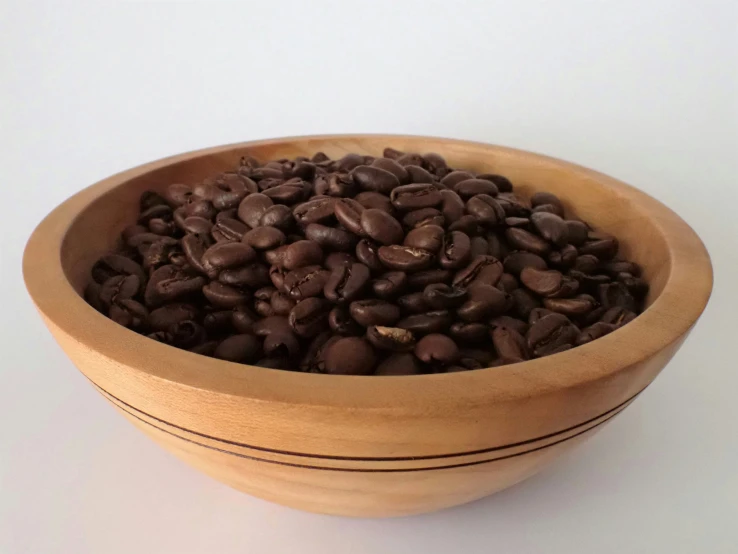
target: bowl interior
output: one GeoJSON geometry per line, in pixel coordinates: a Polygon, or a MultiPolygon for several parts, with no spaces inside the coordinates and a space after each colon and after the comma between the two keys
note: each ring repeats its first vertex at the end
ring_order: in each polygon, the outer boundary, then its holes
{"type": "Polygon", "coordinates": [[[569,215],[580,217],[598,229],[612,234],[620,240],[620,255],[641,265],[651,288],[645,304],[651,305],[660,295],[668,279],[671,267],[671,253],[658,218],[621,189],[609,186],[596,178],[597,174],[562,162],[517,151],[478,144],[439,139],[391,137],[364,137],[287,139],[251,145],[239,145],[214,149],[151,170],[144,166],[127,180],[111,188],[84,207],[73,220],[62,240],[61,259],[64,273],[75,290],[81,295],[94,262],[117,244],[121,230],[136,221],[139,195],[146,190],[162,191],[171,183],[193,184],[220,171],[234,169],[242,155],[251,155],[263,161],[301,155],[310,156],[320,150],[335,159],[349,152],[379,156],[385,146],[422,153],[432,151],[443,155],[451,167],[503,174],[512,181],[516,192],[528,196],[539,190],[550,191],[561,198],[569,215]]]}

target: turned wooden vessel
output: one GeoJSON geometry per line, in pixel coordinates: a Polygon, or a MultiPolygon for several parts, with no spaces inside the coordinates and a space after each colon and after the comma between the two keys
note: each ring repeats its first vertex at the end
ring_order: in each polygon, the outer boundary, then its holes
{"type": "Polygon", "coordinates": [[[709,255],[692,229],[671,210],[647,195],[610,177],[566,162],[518,150],[465,141],[393,135],[346,135],[287,138],[228,145],[174,156],[122,172],[89,187],[67,200],[44,219],[28,241],[23,263],[26,286],[51,333],[97,391],[138,428],[176,456],[214,478],[249,494],[308,511],[357,516],[394,516],[432,511],[475,500],[526,479],[603,427],[636,399],[677,351],[707,303],[713,283],[709,255]],[[115,324],[86,304],[81,295],[94,260],[113,247],[122,228],[136,219],[139,195],[146,189],[162,190],[172,182],[194,183],[221,170],[234,168],[245,153],[264,160],[313,154],[320,149],[333,158],[352,152],[380,155],[386,145],[405,151],[441,153],[453,167],[503,174],[511,179],[519,193],[528,194],[540,189],[556,193],[571,212],[620,238],[622,255],[642,265],[651,287],[645,312],[629,324],[603,338],[564,353],[509,366],[457,373],[402,377],[331,376],[273,370],[215,360],[155,342],[115,324]]]}

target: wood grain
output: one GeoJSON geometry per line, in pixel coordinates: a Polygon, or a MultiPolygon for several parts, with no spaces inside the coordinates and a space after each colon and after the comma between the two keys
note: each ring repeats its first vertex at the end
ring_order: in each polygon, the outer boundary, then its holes
{"type": "Polygon", "coordinates": [[[27,244],[23,266],[26,285],[43,319],[65,352],[107,400],[152,439],[198,469],[238,489],[277,502],[311,511],[358,516],[395,516],[429,511],[474,500],[527,478],[601,428],[626,407],[651,382],[678,349],[706,306],[713,283],[708,253],[692,229],[673,212],[644,193],[605,175],[562,161],[509,148],[438,138],[380,135],[349,135],[287,138],[224,146],[175,156],[128,170],[87,188],[58,207],[37,228],[27,244]],[[329,376],[278,371],[213,360],[154,342],[119,326],[94,311],[80,296],[93,262],[114,245],[121,229],[135,219],[139,194],[146,189],[162,190],[172,182],[192,183],[235,165],[245,153],[264,160],[323,152],[337,158],[350,151],[378,155],[387,146],[408,151],[441,153],[452,166],[507,175],[522,194],[548,189],[562,198],[568,210],[621,239],[621,253],[641,264],[651,287],[646,311],[633,322],[602,339],[564,353],[511,366],[452,374],[400,377],[329,376]]]}

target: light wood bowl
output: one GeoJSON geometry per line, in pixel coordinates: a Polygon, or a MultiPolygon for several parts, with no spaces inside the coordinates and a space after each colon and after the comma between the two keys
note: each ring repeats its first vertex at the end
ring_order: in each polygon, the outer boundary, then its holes
{"type": "Polygon", "coordinates": [[[212,477],[252,495],[308,511],[357,516],[395,516],[433,511],[478,499],[526,479],[593,434],[633,402],[680,347],[706,305],[712,288],[712,266],[703,244],[690,227],[667,207],[645,194],[605,175],[562,161],[522,151],[470,142],[424,137],[380,135],[347,135],[286,138],[223,146],[179,155],[131,169],[99,182],[67,200],[44,219],[28,241],[23,264],[26,286],[45,322],[62,348],[98,391],[133,424],[173,454],[212,477]],[[560,195],[569,211],[621,239],[621,254],[641,264],[651,286],[647,310],[634,321],[606,337],[561,354],[504,367],[449,374],[402,377],[331,376],[273,370],[215,360],[155,342],[115,324],[86,304],[81,295],[93,262],[114,245],[121,229],[136,218],[139,194],[146,189],[162,190],[172,182],[194,183],[221,170],[233,168],[244,153],[265,160],[313,154],[320,149],[333,158],[352,152],[380,155],[386,145],[405,151],[441,153],[453,167],[505,174],[524,195],[540,189],[560,195]]]}

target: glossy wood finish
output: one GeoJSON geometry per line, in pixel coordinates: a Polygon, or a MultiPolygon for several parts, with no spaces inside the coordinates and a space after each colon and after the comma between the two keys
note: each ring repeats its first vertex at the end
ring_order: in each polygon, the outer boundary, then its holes
{"type": "Polygon", "coordinates": [[[52,333],[70,358],[100,392],[139,429],[180,458],[217,479],[253,495],[306,510],[358,516],[393,516],[425,512],[474,500],[525,479],[599,429],[635,399],[673,356],[705,307],[712,288],[712,270],[706,250],[691,228],[665,206],[634,188],[596,172],[558,160],[507,148],[447,139],[383,135],[354,135],[287,138],[224,146],[176,156],[131,169],[89,187],[60,205],[39,225],[29,241],[24,258],[24,274],[28,290],[52,333]],[[628,326],[590,344],[554,356],[505,367],[451,374],[404,377],[327,376],[270,370],[209,359],[152,341],[116,325],[89,307],[80,296],[93,262],[113,245],[121,229],[135,218],[139,194],[146,189],[161,190],[172,182],[193,183],[220,170],[233,167],[244,153],[265,160],[324,152],[336,158],[350,151],[378,155],[386,145],[402,150],[443,154],[451,166],[505,174],[524,195],[544,189],[560,195],[570,211],[621,239],[621,253],[641,264],[651,287],[647,310],[628,326]]]}

